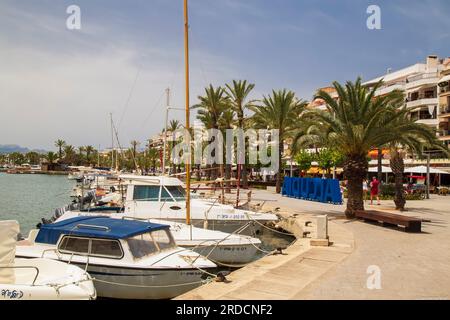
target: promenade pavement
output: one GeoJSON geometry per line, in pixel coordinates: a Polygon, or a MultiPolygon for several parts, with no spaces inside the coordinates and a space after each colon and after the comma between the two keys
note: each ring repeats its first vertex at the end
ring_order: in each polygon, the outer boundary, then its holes
{"type": "MultiPolygon", "coordinates": [[[[345,205],[333,205],[288,198],[263,190],[254,190],[252,196],[255,202],[266,201],[262,209],[280,207],[282,216],[296,216],[300,223],[313,219],[317,215],[327,214],[329,218],[329,234],[332,245],[328,247],[310,247],[308,239],[300,239],[286,251],[287,255],[268,256],[232,273],[229,277],[230,283],[212,283],[201,287],[179,297],[179,299],[446,299],[450,298],[450,197],[445,197],[432,195],[430,200],[406,202],[408,211],[401,213],[431,221],[422,223],[422,231],[419,235],[356,220],[346,220],[344,216],[345,205]],[[367,285],[368,279],[374,280],[373,270],[379,270],[375,278],[381,280],[375,287],[367,285]]],[[[393,201],[383,201],[380,206],[372,206],[366,201],[366,209],[374,209],[395,213],[393,201]]]]}

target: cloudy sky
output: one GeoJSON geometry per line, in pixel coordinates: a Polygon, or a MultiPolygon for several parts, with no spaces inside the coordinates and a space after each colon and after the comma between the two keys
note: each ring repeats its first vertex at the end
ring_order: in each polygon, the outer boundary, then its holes
{"type": "MultiPolygon", "coordinates": [[[[132,139],[143,141],[162,129],[164,120],[165,88],[172,88],[172,105],[183,107],[183,0],[0,0],[0,144],[18,144],[32,148],[54,149],[53,142],[59,137],[76,146],[88,144],[103,148],[110,146],[109,112],[113,114],[122,145],[128,145],[132,139]],[[67,7],[73,3],[81,7],[81,30],[66,29],[67,7]]],[[[192,104],[207,84],[221,85],[234,79],[246,79],[257,84],[253,98],[258,98],[272,89],[287,88],[295,91],[300,98],[310,99],[316,89],[333,81],[354,80],[358,75],[366,79],[382,75],[389,68],[398,69],[424,60],[429,53],[445,57],[450,56],[450,2],[446,0],[392,0],[386,1],[344,0],[190,0],[192,104]],[[367,8],[371,3],[380,6],[382,15],[382,30],[370,30],[366,28],[367,8]]],[[[170,118],[184,119],[182,113],[173,111],[170,118]]]]}

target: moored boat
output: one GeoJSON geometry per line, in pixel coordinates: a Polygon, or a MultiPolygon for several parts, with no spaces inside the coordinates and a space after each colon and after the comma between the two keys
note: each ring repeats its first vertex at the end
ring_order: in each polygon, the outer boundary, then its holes
{"type": "Polygon", "coordinates": [[[0,300],[87,300],[96,298],[96,293],[92,279],[89,274],[82,269],[66,263],[43,258],[23,259],[15,258],[17,236],[19,232],[19,224],[15,221],[0,221],[0,300]]]}
{"type": "MultiPolygon", "coordinates": [[[[190,249],[204,256],[218,264],[236,266],[247,264],[255,260],[261,245],[261,241],[259,239],[244,235],[236,234],[231,234],[219,231],[200,228],[177,222],[154,219],[143,219],[143,221],[160,224],[166,224],[170,226],[170,230],[177,245],[184,248],[190,249]]],[[[55,221],[58,222],[81,216],[96,216],[101,215],[118,219],[137,219],[134,217],[127,217],[121,208],[99,207],[81,211],[67,211],[55,221]]]]}
{"type": "Polygon", "coordinates": [[[17,247],[16,256],[29,258],[44,256],[51,259],[68,262],[86,269],[94,278],[98,295],[102,297],[128,299],[167,299],[172,298],[201,285],[206,278],[212,275],[208,270],[212,270],[216,268],[215,264],[193,251],[178,247],[174,241],[168,225],[136,221],[114,219],[96,216],[70,218],[53,224],[42,225],[40,231],[31,231],[28,239],[28,243],[17,247]]]}

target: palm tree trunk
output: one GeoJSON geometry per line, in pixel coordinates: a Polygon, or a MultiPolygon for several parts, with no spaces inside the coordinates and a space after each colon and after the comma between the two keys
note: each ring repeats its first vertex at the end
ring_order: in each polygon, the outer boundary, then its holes
{"type": "Polygon", "coordinates": [[[197,171],[196,169],[197,173],[197,181],[201,181],[201,165],[199,164],[195,165],[197,166],[197,171]]]}
{"type": "Polygon", "coordinates": [[[347,159],[344,164],[344,175],[348,182],[347,186],[348,192],[348,196],[347,207],[345,211],[345,214],[348,219],[351,219],[355,217],[355,212],[359,210],[364,210],[363,193],[363,178],[367,175],[368,165],[367,159],[363,156],[354,156],[347,159]]]}
{"type": "Polygon", "coordinates": [[[404,194],[403,182],[404,164],[403,158],[398,150],[391,152],[392,155],[390,161],[390,166],[394,174],[395,180],[395,195],[394,202],[396,206],[396,210],[404,211],[406,202],[404,194]]]}
{"type": "Polygon", "coordinates": [[[226,164],[225,167],[225,173],[226,187],[225,191],[228,193],[232,192],[231,191],[230,189],[231,187],[231,183],[230,181],[231,177],[232,165],[230,164],[226,164]]]}
{"type": "Polygon", "coordinates": [[[241,171],[242,187],[244,188],[248,188],[248,172],[246,163],[245,162],[242,164],[241,171]]]}

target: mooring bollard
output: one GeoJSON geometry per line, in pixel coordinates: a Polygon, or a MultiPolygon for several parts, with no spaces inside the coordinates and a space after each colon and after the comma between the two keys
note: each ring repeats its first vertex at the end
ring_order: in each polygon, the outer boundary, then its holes
{"type": "Polygon", "coordinates": [[[316,233],[314,238],[310,240],[310,245],[313,246],[328,246],[329,244],[328,229],[328,216],[326,215],[320,215],[322,216],[317,216],[316,227],[316,233]]]}

